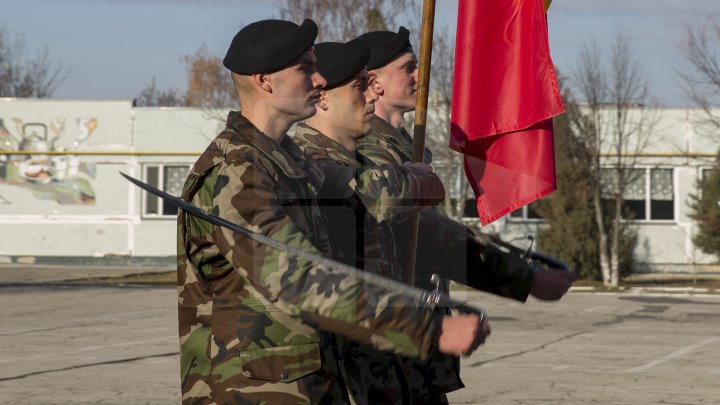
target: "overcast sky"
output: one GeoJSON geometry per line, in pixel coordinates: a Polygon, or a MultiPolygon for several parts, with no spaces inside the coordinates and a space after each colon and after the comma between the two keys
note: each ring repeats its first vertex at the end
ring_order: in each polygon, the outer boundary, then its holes
{"type": "MultiPolygon", "coordinates": [[[[183,55],[191,54],[204,43],[216,54],[223,55],[233,35],[245,24],[259,19],[277,17],[276,0],[0,0],[0,22],[12,35],[23,35],[28,49],[34,50],[47,46],[53,59],[70,69],[69,74],[54,96],[60,98],[132,99],[155,77],[160,87],[184,88],[186,79],[185,65],[180,60],[183,55]]],[[[629,36],[633,49],[650,76],[653,94],[663,105],[687,105],[672,68],[683,63],[679,55],[684,33],[683,23],[700,23],[711,13],[720,14],[720,0],[554,0],[549,13],[550,48],[555,63],[561,71],[569,72],[573,67],[582,43],[593,37],[603,47],[607,47],[620,29],[629,36]]],[[[436,25],[455,27],[457,0],[437,0],[436,25]]]]}

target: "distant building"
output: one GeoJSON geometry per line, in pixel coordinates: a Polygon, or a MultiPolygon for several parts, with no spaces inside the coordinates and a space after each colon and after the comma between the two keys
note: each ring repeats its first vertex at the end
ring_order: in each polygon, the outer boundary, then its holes
{"type": "MultiPolygon", "coordinates": [[[[133,108],[130,101],[19,99],[0,99],[0,134],[5,133],[11,148],[19,152],[0,157],[0,256],[0,260],[7,262],[72,263],[115,263],[165,265],[175,265],[176,210],[154,197],[146,195],[119,175],[120,171],[139,178],[173,194],[179,194],[188,170],[211,140],[224,126],[224,121],[208,116],[209,112],[187,108],[133,108]]],[[[0,148],[4,142],[0,135],[0,148]]]]}
{"type": "MultiPolygon", "coordinates": [[[[188,170],[208,144],[224,126],[225,113],[192,108],[133,107],[130,101],[63,100],[0,98],[0,149],[11,151],[0,156],[0,262],[133,264],[173,266],[175,262],[176,210],[154,197],[147,195],[121,177],[118,172],[124,172],[178,196],[188,170]]],[[[703,254],[691,243],[696,227],[688,217],[687,196],[693,191],[696,179],[716,165],[717,144],[696,132],[692,109],[666,108],[659,111],[661,120],[650,144],[641,157],[642,178],[628,191],[628,204],[634,211],[640,239],[636,256],[647,271],[690,271],[714,262],[718,259],[703,254]]],[[[510,214],[490,226],[504,238],[522,244],[527,234],[534,235],[543,222],[527,207],[510,214]]],[[[448,177],[446,183],[452,198],[459,198],[461,168],[438,169],[448,177]]]]}

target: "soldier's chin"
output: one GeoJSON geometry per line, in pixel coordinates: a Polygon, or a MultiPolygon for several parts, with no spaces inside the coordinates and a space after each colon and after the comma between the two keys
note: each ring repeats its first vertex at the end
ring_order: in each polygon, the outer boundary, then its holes
{"type": "Polygon", "coordinates": [[[369,134],[372,130],[371,120],[370,122],[366,122],[364,123],[361,137],[363,137],[369,134]]]}
{"type": "Polygon", "coordinates": [[[405,103],[405,111],[408,112],[410,111],[414,111],[416,107],[416,98],[413,94],[413,97],[407,99],[405,103]]]}
{"type": "Polygon", "coordinates": [[[310,118],[316,114],[317,110],[314,103],[311,106],[303,110],[304,111],[299,114],[299,121],[301,121],[310,118]]]}

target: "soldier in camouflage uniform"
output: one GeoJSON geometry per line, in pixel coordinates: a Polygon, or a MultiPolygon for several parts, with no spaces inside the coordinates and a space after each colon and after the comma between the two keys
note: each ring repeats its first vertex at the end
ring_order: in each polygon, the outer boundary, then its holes
{"type": "MultiPolygon", "coordinates": [[[[484,334],[479,317],[439,317],[421,302],[385,288],[363,284],[361,280],[333,273],[323,266],[268,247],[181,211],[178,216],[178,296],[182,399],[184,404],[342,404],[351,403],[341,372],[343,359],[332,339],[339,335],[374,348],[413,357],[426,357],[434,345],[448,353],[470,353],[482,342],[484,334]]],[[[316,198],[324,177],[316,163],[303,154],[286,134],[292,123],[312,116],[325,80],[316,72],[312,47],[318,27],[308,19],[300,26],[286,21],[266,20],[247,25],[234,37],[223,63],[231,71],[243,113],[230,112],[225,130],[214,139],[192,168],[181,197],[207,211],[309,253],[329,255],[330,245],[316,198]]]]}
{"type": "MultiPolygon", "coordinates": [[[[331,42],[316,45],[317,69],[328,83],[321,95],[317,115],[298,125],[293,140],[311,157],[318,162],[325,175],[325,181],[318,197],[323,214],[328,220],[333,257],[367,271],[402,280],[401,266],[387,260],[385,246],[392,244],[390,220],[401,220],[420,212],[419,207],[430,201],[436,203],[444,199],[444,191],[438,178],[429,171],[430,166],[422,164],[380,167],[355,151],[357,139],[369,133],[377,95],[369,88],[366,64],[369,57],[369,49],[363,41],[357,39],[344,44],[331,42]],[[393,207],[380,211],[377,207],[393,207]]],[[[398,356],[338,337],[347,370],[345,377],[350,392],[358,404],[390,404],[399,405],[411,401],[398,356]]]]}
{"type": "MultiPolygon", "coordinates": [[[[524,302],[530,293],[541,299],[557,300],[569,289],[574,276],[561,272],[537,271],[515,255],[510,255],[478,241],[471,229],[430,210],[420,216],[418,234],[415,279],[419,286],[427,287],[430,274],[437,273],[448,279],[505,297],[524,302]]],[[[412,160],[412,138],[404,127],[404,113],[414,110],[418,78],[417,59],[410,43],[408,30],[401,26],[398,32],[382,31],[371,32],[359,36],[372,48],[368,67],[372,87],[379,96],[370,134],[359,141],[358,150],[378,165],[401,165],[412,160]]],[[[447,404],[445,393],[464,387],[459,375],[459,359],[436,352],[427,361],[407,360],[404,367],[413,397],[413,404],[447,404]]],[[[397,223],[394,230],[395,246],[403,248],[410,233],[410,223],[397,223]]],[[[402,263],[407,252],[395,251],[396,260],[402,263]]],[[[432,157],[430,151],[426,148],[424,162],[430,164],[432,157]]]]}

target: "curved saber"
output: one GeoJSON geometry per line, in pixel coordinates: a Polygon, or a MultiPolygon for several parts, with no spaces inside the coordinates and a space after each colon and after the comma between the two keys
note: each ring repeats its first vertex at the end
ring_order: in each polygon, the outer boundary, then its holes
{"type": "Polygon", "coordinates": [[[473,313],[479,315],[483,321],[487,316],[486,311],[453,299],[438,289],[431,291],[422,289],[375,274],[363,271],[352,266],[315,254],[303,251],[294,247],[275,240],[205,211],[182,199],[171,195],[124,173],[120,172],[123,177],[142,189],[185,211],[190,214],[243,235],[257,242],[288,253],[297,257],[304,257],[316,263],[321,264],[332,270],[342,273],[348,276],[360,279],[366,282],[401,294],[418,300],[432,306],[450,307],[464,313],[473,313]]]}

